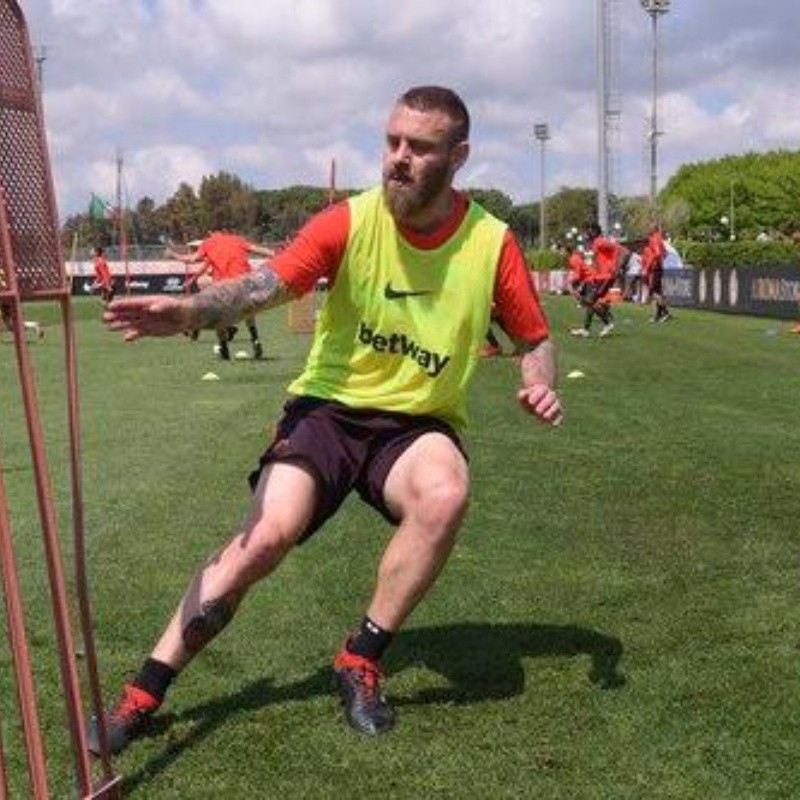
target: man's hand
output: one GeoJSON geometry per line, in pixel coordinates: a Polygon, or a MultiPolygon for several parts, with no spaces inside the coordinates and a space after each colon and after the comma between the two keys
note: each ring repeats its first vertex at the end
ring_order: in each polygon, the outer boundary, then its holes
{"type": "Polygon", "coordinates": [[[103,320],[110,330],[123,331],[125,340],[130,341],[147,336],[161,337],[178,334],[191,327],[189,308],[183,299],[167,296],[144,296],[124,298],[112,301],[105,310],[103,320]]]}
{"type": "Polygon", "coordinates": [[[536,417],[543,422],[555,426],[560,425],[563,419],[563,410],[558,396],[555,391],[544,383],[532,385],[518,390],[517,399],[523,410],[536,417]]]}
{"type": "MultiPolygon", "coordinates": [[[[517,400],[524,410],[545,423],[556,426],[561,424],[563,417],[563,409],[559,398],[554,388],[556,377],[555,350],[551,341],[547,339],[542,341],[523,355],[521,361],[521,374],[523,386],[517,391],[517,400]]],[[[526,346],[523,342],[517,346],[526,346]]]]}

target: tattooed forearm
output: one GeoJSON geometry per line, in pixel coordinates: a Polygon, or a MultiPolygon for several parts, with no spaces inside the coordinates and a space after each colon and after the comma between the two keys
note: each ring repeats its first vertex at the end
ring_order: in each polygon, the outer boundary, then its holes
{"type": "Polygon", "coordinates": [[[231,326],[243,316],[280,305],[292,299],[291,293],[269,266],[265,265],[239,278],[217,282],[193,297],[189,302],[189,313],[193,328],[217,328],[231,326]]]}

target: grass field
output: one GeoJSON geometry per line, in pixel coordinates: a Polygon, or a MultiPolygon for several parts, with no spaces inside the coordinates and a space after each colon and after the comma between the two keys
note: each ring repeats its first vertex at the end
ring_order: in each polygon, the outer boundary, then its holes
{"type": "MultiPolygon", "coordinates": [[[[513,402],[517,368],[510,358],[481,362],[472,392],[472,508],[448,568],[387,655],[387,692],[399,711],[397,731],[373,741],[346,729],[331,689],[329,663],[346,630],[359,619],[371,590],[375,565],[390,530],[374,513],[355,499],[312,541],[292,554],[277,573],[249,595],[235,623],[177,681],[157,727],[115,761],[129,797],[140,798],[791,798],[800,792],[800,580],[800,427],[797,422],[800,339],[774,321],[678,310],[676,322],[649,326],[645,309],[627,306],[618,310],[618,333],[606,340],[572,340],[564,333],[580,314],[566,298],[545,299],[559,347],[566,420],[560,429],[545,429],[521,414],[513,402]]],[[[98,325],[98,303],[84,300],[77,305],[87,523],[99,653],[108,695],[139,666],[198,564],[224,540],[247,508],[246,474],[259,455],[281,407],[285,385],[301,366],[309,338],[288,333],[282,311],[260,319],[269,360],[218,364],[207,333],[195,345],[182,338],[125,345],[98,325]],[[199,380],[210,369],[220,374],[218,383],[199,380]]],[[[0,454],[12,512],[56,797],[73,797],[35,509],[12,347],[0,345],[0,454]]],[[[67,452],[60,333],[52,323],[44,342],[33,347],[60,513],[68,534],[67,452]]],[[[0,718],[17,797],[26,797],[7,647],[0,648],[0,718]]],[[[28,315],[52,322],[52,310],[32,308],[28,315]]]]}

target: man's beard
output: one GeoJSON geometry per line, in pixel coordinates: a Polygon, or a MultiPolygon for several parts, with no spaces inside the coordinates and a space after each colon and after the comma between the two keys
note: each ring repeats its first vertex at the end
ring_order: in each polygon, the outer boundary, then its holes
{"type": "Polygon", "coordinates": [[[406,170],[396,168],[383,177],[383,184],[384,196],[394,218],[400,222],[410,221],[421,212],[425,210],[448,184],[449,178],[448,173],[449,167],[446,162],[431,168],[415,183],[406,170]]]}

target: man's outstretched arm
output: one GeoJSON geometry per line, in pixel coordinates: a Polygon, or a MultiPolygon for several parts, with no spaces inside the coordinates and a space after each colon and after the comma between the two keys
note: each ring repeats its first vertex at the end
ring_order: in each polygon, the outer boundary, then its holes
{"type": "Polygon", "coordinates": [[[104,315],[104,321],[111,330],[123,331],[126,340],[133,340],[147,336],[171,336],[187,330],[229,327],[236,323],[241,317],[284,304],[293,298],[293,294],[269,266],[265,265],[256,270],[236,278],[215,283],[195,295],[180,298],[169,296],[130,297],[112,301],[104,315]]]}

